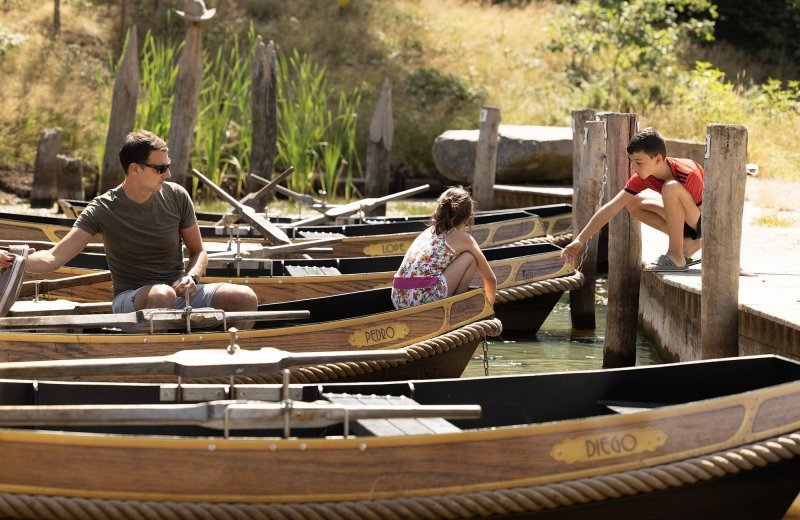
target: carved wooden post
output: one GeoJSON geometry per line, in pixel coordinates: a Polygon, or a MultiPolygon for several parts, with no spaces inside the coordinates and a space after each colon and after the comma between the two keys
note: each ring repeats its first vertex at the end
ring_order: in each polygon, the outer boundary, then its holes
{"type": "Polygon", "coordinates": [[[126,135],[133,130],[138,96],[139,73],[137,30],[135,24],[131,29],[123,60],[114,83],[111,105],[111,112],[101,173],[101,185],[98,193],[102,193],[119,185],[125,179],[119,159],[119,151],[126,135]]]}
{"type": "Polygon", "coordinates": [[[40,134],[37,146],[37,153],[34,168],[34,175],[31,193],[31,207],[50,207],[57,199],[58,162],[56,157],[60,150],[62,137],[60,128],[46,129],[40,134]]]}
{"type": "Polygon", "coordinates": [[[83,164],[80,159],[69,157],[62,155],[57,155],[58,171],[57,194],[57,198],[83,200],[84,196],[83,177],[83,164]]]}
{"type": "MultiPolygon", "coordinates": [[[[271,179],[273,170],[277,144],[276,61],[274,42],[265,45],[259,35],[253,66],[252,79],[252,141],[251,166],[253,173],[267,179],[271,179]]],[[[270,194],[265,191],[263,195],[249,199],[246,204],[258,211],[263,211],[266,201],[270,194]]],[[[257,192],[260,188],[257,182],[248,177],[246,187],[248,193],[257,192]]]]}
{"type": "Polygon", "coordinates": [[[701,277],[701,355],[704,359],[735,356],[739,355],[738,338],[738,306],[740,255],[742,232],[742,222],[746,175],[747,131],[744,126],[734,125],[710,124],[707,128],[707,141],[701,225],[703,236],[703,265],[701,277]]]}
{"type": "Polygon", "coordinates": [[[480,126],[476,154],[475,169],[472,188],[472,197],[476,202],[479,210],[489,210],[494,208],[494,197],[493,192],[495,181],[500,115],[499,107],[482,107],[480,114],[480,126]]]}
{"type": "Polygon", "coordinates": [[[182,185],[187,186],[191,177],[189,160],[197,116],[197,106],[203,70],[202,49],[202,22],[214,16],[216,9],[206,10],[203,0],[186,0],[185,11],[175,11],[189,23],[184,45],[179,61],[177,78],[174,87],[174,98],[168,142],[173,181],[182,185]]]}
{"type": "MultiPolygon", "coordinates": [[[[584,142],[580,162],[581,167],[577,181],[574,185],[573,200],[573,229],[575,234],[584,227],[601,204],[600,197],[606,165],[606,144],[604,134],[604,121],[587,121],[582,124],[584,131],[579,135],[574,135],[573,138],[584,142]]],[[[570,291],[570,309],[573,329],[590,330],[596,328],[595,311],[595,289],[599,235],[597,232],[584,247],[579,268],[585,277],[583,287],[570,291]]]]}
{"type": "MultiPolygon", "coordinates": [[[[638,327],[638,308],[641,273],[641,231],[639,222],[632,219],[627,211],[621,211],[609,222],[609,234],[608,305],[603,366],[607,368],[629,366],[634,366],[636,359],[636,342],[638,327]]],[[[612,196],[622,190],[630,175],[630,164],[626,150],[628,142],[638,130],[638,116],[634,114],[607,113],[600,116],[606,124],[607,163],[608,167],[606,191],[612,196]]]]}
{"type": "MultiPolygon", "coordinates": [[[[378,198],[387,195],[389,191],[390,160],[394,129],[391,93],[391,86],[387,77],[383,83],[377,104],[371,121],[367,145],[367,152],[365,170],[365,196],[378,198]]],[[[371,216],[385,215],[386,209],[384,204],[365,212],[371,216]]]]}

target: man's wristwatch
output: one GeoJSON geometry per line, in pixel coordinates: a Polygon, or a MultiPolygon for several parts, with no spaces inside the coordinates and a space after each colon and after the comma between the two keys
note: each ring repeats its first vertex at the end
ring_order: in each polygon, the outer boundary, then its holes
{"type": "Polygon", "coordinates": [[[199,275],[195,274],[191,274],[193,275],[189,275],[195,284],[195,285],[199,284],[200,280],[200,279],[199,275]]]}

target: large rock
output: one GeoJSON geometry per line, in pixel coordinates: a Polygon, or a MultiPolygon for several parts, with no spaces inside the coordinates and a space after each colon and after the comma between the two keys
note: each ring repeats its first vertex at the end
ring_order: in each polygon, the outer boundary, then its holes
{"type": "MultiPolygon", "coordinates": [[[[547,183],[556,184],[572,184],[572,127],[500,125],[496,167],[496,183],[527,184],[547,183]]],[[[456,183],[471,184],[474,173],[478,134],[477,130],[454,130],[446,131],[435,139],[432,149],[433,160],[440,174],[456,183]]],[[[667,149],[670,156],[691,158],[703,165],[706,144],[692,141],[667,139],[667,149]]]]}
{"type": "MultiPolygon", "coordinates": [[[[495,177],[496,183],[526,183],[547,182],[556,183],[571,182],[572,174],[572,127],[500,125],[495,177]]],[[[474,173],[478,130],[451,130],[443,133],[435,139],[432,150],[434,163],[441,174],[449,179],[460,183],[471,184],[474,173]]]]}

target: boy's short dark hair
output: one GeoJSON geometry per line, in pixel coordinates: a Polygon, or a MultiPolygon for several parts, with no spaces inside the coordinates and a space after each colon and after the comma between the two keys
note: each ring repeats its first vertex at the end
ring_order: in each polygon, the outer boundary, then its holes
{"type": "Polygon", "coordinates": [[[649,127],[642,130],[629,140],[626,151],[629,155],[638,152],[645,152],[649,157],[654,157],[659,154],[666,158],[667,151],[666,148],[666,143],[662,135],[654,128],[649,127]]]}
{"type": "Polygon", "coordinates": [[[119,156],[125,175],[127,175],[129,166],[134,163],[146,163],[151,151],[168,151],[166,143],[152,132],[144,130],[138,130],[129,133],[125,138],[119,152],[119,156]]]}

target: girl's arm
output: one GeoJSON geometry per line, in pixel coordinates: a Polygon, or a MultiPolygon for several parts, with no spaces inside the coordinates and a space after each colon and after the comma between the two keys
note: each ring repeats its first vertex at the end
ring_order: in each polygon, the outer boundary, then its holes
{"type": "Polygon", "coordinates": [[[486,296],[488,302],[493,305],[495,300],[497,283],[496,277],[480,247],[473,237],[468,232],[457,230],[453,230],[447,238],[448,243],[459,253],[467,252],[471,253],[476,260],[478,270],[481,275],[486,296]]]}

